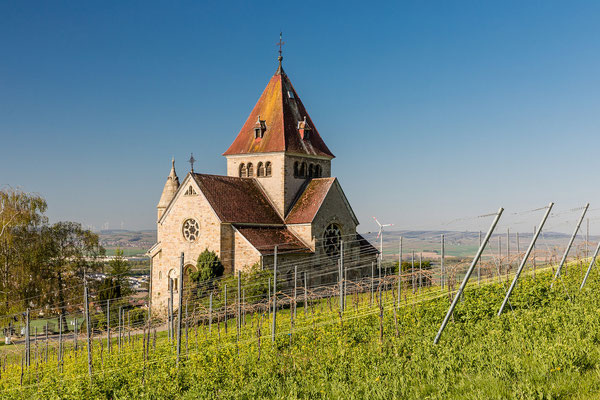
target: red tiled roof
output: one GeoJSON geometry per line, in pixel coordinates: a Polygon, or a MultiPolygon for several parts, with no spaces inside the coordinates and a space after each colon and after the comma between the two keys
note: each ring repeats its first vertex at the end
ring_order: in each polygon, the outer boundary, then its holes
{"type": "Polygon", "coordinates": [[[266,197],[254,179],[224,176],[200,174],[194,173],[193,177],[198,184],[202,192],[222,222],[237,223],[270,224],[283,224],[282,220],[266,197]]]}
{"type": "Polygon", "coordinates": [[[292,224],[311,223],[335,180],[335,178],[317,178],[310,181],[292,208],[285,220],[286,224],[292,224]]]}
{"type": "Polygon", "coordinates": [[[285,151],[295,153],[334,157],[320,136],[285,72],[279,70],[271,79],[235,140],[223,155],[241,154],[285,151]],[[266,130],[262,138],[255,138],[254,129],[260,116],[261,121],[266,121],[266,130]],[[305,120],[311,130],[307,138],[303,138],[298,128],[298,123],[305,120]]]}
{"type": "Polygon", "coordinates": [[[284,227],[251,227],[234,225],[239,232],[263,255],[274,253],[274,246],[277,245],[278,252],[285,253],[309,253],[312,251],[298,239],[291,231],[284,227]]]}

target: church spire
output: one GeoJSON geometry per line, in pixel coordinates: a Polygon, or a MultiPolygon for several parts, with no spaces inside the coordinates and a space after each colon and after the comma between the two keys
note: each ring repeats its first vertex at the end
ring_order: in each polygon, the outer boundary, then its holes
{"type": "Polygon", "coordinates": [[[180,185],[178,177],[175,170],[175,161],[173,157],[172,162],[172,166],[166,182],[164,186],[163,191],[157,206],[158,214],[158,220],[162,215],[165,210],[175,195],[176,192],[180,185]]]}
{"type": "MultiPolygon", "coordinates": [[[[233,142],[223,155],[225,156],[254,153],[284,152],[333,158],[333,154],[325,144],[288,77],[283,71],[281,64],[283,58],[280,52],[278,70],[272,77],[261,95],[242,128],[233,142]],[[301,131],[305,126],[309,126],[311,131],[310,135],[306,135],[301,131]]],[[[280,39],[278,46],[282,46],[284,42],[280,39]]]]}

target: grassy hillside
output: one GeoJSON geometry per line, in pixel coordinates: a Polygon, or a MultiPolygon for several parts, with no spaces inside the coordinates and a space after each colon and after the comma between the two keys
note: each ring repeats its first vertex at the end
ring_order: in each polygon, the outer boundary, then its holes
{"type": "Polygon", "coordinates": [[[292,326],[289,311],[279,311],[276,342],[271,343],[268,315],[249,315],[238,341],[234,321],[230,322],[227,335],[215,322],[210,333],[205,326],[190,329],[183,343],[183,359],[180,369],[175,366],[174,346],[161,332],[147,361],[143,361],[143,342],[137,340],[108,356],[104,347],[101,359],[98,343],[94,343],[94,382],[90,386],[87,371],[87,354],[69,355],[62,374],[57,373],[56,362],[29,369],[20,387],[20,366],[8,366],[0,382],[3,398],[242,398],[370,398],[491,399],[514,398],[598,398],[600,393],[600,279],[595,269],[584,291],[578,292],[583,270],[578,266],[571,266],[567,275],[550,289],[551,271],[524,278],[511,299],[511,305],[501,317],[495,317],[508,283],[494,283],[480,287],[470,286],[437,346],[432,343],[449,303],[448,295],[435,288],[414,297],[410,294],[403,295],[401,307],[395,309],[395,293],[382,294],[383,318],[368,294],[348,297],[346,312],[340,317],[336,300],[316,302],[306,311],[300,307],[292,326]]]}

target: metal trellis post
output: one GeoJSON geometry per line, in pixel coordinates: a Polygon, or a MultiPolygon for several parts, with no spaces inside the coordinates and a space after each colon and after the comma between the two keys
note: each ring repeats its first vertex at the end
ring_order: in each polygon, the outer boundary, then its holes
{"type": "Polygon", "coordinates": [[[111,339],[110,320],[110,299],[108,299],[107,302],[107,350],[109,353],[110,355],[111,349],[111,339]]]}
{"type": "Polygon", "coordinates": [[[434,340],[434,344],[437,344],[464,290],[472,273],[484,250],[504,210],[503,208],[500,208],[495,217],[486,235],[484,240],[480,246],[475,257],[466,273],[461,285],[450,306],[439,330],[434,340]]]}
{"type": "Polygon", "coordinates": [[[580,287],[580,290],[582,290],[586,282],[592,268],[595,262],[599,252],[600,248],[600,242],[599,242],[590,261],[589,265],[583,280],[580,287]]]}
{"type": "Polygon", "coordinates": [[[441,289],[443,290],[446,283],[445,280],[446,280],[445,275],[445,268],[444,264],[445,258],[445,236],[443,233],[441,236],[441,259],[440,263],[441,285],[441,289]]]}
{"type": "Polygon", "coordinates": [[[87,283],[84,287],[84,303],[85,311],[86,327],[87,341],[88,363],[88,372],[91,381],[92,379],[92,358],[91,327],[89,311],[89,299],[88,288],[87,283]]]}
{"type": "Polygon", "coordinates": [[[507,292],[500,308],[497,315],[500,316],[509,300],[509,298],[517,283],[519,277],[535,244],[552,209],[554,203],[550,203],[548,206],[540,224],[539,229],[537,229],[535,234],[516,272],[512,282],[507,292]]]}
{"type": "Polygon", "coordinates": [[[296,313],[297,305],[297,266],[294,266],[294,283],[293,302],[293,316],[295,320],[297,317],[297,311],[296,313]]]}
{"type": "Polygon", "coordinates": [[[572,235],[569,242],[567,247],[563,255],[563,257],[558,267],[550,287],[552,288],[555,280],[560,276],[561,269],[565,262],[567,258],[568,254],[578,232],[582,222],[589,207],[589,203],[586,203],[580,218],[572,235]]]}
{"type": "Polygon", "coordinates": [[[30,312],[29,308],[27,308],[26,313],[26,326],[25,339],[26,343],[25,362],[26,366],[29,367],[30,365],[30,312]]]}
{"type": "Polygon", "coordinates": [[[401,275],[402,269],[402,265],[403,245],[403,241],[402,236],[400,236],[399,247],[399,255],[398,276],[398,284],[397,293],[398,291],[397,300],[397,305],[399,308],[401,301],[401,293],[402,273],[401,275]]]}
{"type": "Polygon", "coordinates": [[[182,306],[183,295],[183,291],[184,255],[183,251],[180,256],[179,280],[178,281],[178,309],[177,332],[177,357],[176,361],[177,365],[179,365],[181,349],[181,336],[182,330],[183,310],[182,306]]]}
{"type": "Polygon", "coordinates": [[[272,321],[272,342],[276,341],[275,340],[276,330],[276,322],[277,300],[277,294],[276,296],[277,288],[277,246],[274,247],[274,257],[273,280],[273,298],[272,302],[273,306],[272,321]]]}

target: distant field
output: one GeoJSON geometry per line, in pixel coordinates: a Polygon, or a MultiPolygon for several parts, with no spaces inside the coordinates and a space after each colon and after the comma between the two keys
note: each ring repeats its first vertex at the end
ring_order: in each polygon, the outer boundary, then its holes
{"type": "MultiPolygon", "coordinates": [[[[464,245],[445,245],[445,255],[453,257],[472,257],[476,252],[478,248],[478,244],[468,244],[464,245]]],[[[426,243],[421,246],[407,245],[403,247],[403,255],[404,259],[414,251],[417,256],[419,252],[440,254],[440,248],[439,243],[437,246],[431,243],[426,243]]],[[[398,254],[398,248],[394,249],[384,245],[384,257],[387,258],[399,255],[398,254]]]]}
{"type": "MultiPolygon", "coordinates": [[[[127,257],[132,256],[141,256],[145,254],[145,253],[148,249],[147,248],[137,247],[126,247],[128,248],[124,248],[120,249],[123,250],[123,255],[127,257]]],[[[109,248],[105,248],[107,257],[108,256],[114,256],[117,249],[117,247],[107,247],[109,248]]]]}

